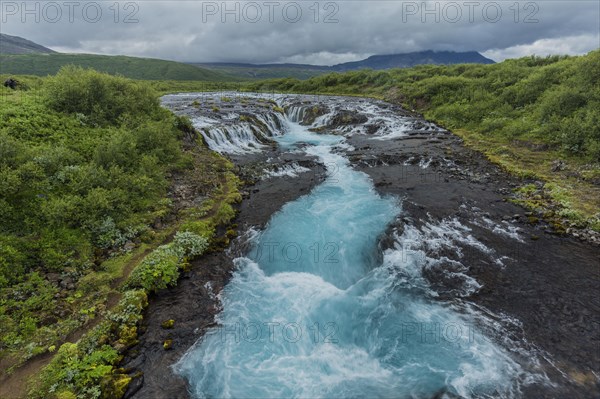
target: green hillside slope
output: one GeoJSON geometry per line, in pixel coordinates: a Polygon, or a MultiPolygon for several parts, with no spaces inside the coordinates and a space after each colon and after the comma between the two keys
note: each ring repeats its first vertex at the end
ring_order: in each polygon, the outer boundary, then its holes
{"type": "Polygon", "coordinates": [[[0,55],[0,74],[15,74],[44,76],[57,73],[62,66],[70,64],[93,69],[114,75],[119,74],[132,79],[151,80],[192,80],[214,81],[231,80],[232,78],[222,73],[201,68],[186,64],[158,59],[140,58],[124,56],[114,56],[83,54],[26,54],[22,55],[0,55]]]}

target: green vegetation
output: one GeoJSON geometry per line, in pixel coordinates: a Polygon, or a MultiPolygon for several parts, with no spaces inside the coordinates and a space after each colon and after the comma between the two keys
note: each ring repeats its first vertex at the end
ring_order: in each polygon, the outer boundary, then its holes
{"type": "Polygon", "coordinates": [[[294,79],[277,79],[249,84],[247,90],[371,96],[402,104],[406,108],[424,113],[425,117],[453,131],[464,139],[467,144],[487,155],[490,160],[499,164],[510,172],[522,177],[539,179],[551,183],[546,189],[549,201],[558,202],[562,210],[556,216],[579,226],[588,225],[595,228],[599,225],[600,191],[598,184],[600,153],[600,49],[580,57],[527,57],[490,65],[472,64],[445,66],[422,66],[384,71],[363,70],[340,74],[334,73],[315,77],[305,81],[294,79]],[[556,159],[564,162],[563,170],[554,170],[553,163],[556,159]]]}
{"type": "Polygon", "coordinates": [[[3,222],[0,228],[0,353],[10,353],[24,359],[41,353],[93,316],[94,311],[81,312],[87,307],[92,307],[99,292],[90,293],[90,299],[77,289],[77,282],[88,275],[105,271],[103,261],[125,250],[150,230],[150,224],[168,211],[168,203],[164,201],[169,183],[167,175],[178,169],[182,156],[179,139],[181,132],[175,128],[175,117],[159,107],[155,93],[135,82],[69,66],[45,82],[33,80],[29,85],[40,88],[27,91],[12,91],[2,87],[0,129],[0,212],[3,222]]]}
{"type": "Polygon", "coordinates": [[[56,74],[62,66],[73,65],[88,68],[114,75],[121,75],[132,79],[151,80],[196,81],[232,81],[240,79],[219,72],[182,63],[157,59],[117,56],[82,54],[28,54],[10,55],[4,54],[0,55],[0,74],[11,74],[44,76],[56,74]]]}
{"type": "Polygon", "coordinates": [[[239,181],[231,171],[234,165],[206,148],[188,120],[175,116],[159,106],[157,93],[149,83],[134,81],[68,65],[50,78],[18,77],[23,84],[18,91],[0,87],[0,210],[3,220],[0,231],[0,358],[13,372],[25,361],[39,354],[57,352],[34,384],[29,397],[75,397],[80,398],[119,397],[131,379],[116,367],[123,352],[136,342],[137,328],[148,294],[174,284],[181,271],[187,269],[191,260],[210,249],[219,247],[228,236],[216,237],[217,225],[227,225],[236,214],[231,205],[240,200],[239,181]],[[206,199],[198,206],[183,205],[168,192],[175,178],[178,186],[206,199]],[[82,334],[83,338],[76,344],[67,342],[82,334]]]}
{"type": "Polygon", "coordinates": [[[315,67],[299,65],[272,65],[265,67],[250,65],[233,65],[205,64],[197,63],[192,65],[231,76],[246,80],[250,79],[255,80],[261,79],[284,78],[290,77],[298,79],[306,79],[329,72],[325,67],[315,67]]]}
{"type": "Polygon", "coordinates": [[[147,306],[147,294],[141,290],[131,290],[124,293],[123,297],[114,310],[107,315],[106,319],[94,328],[77,343],[66,343],[61,346],[56,355],[38,378],[36,386],[28,393],[28,397],[39,398],[119,398],[123,395],[132,378],[115,368],[121,359],[121,351],[137,343],[137,325],[142,318],[141,314],[143,309],[147,306]]]}
{"type": "Polygon", "coordinates": [[[141,263],[133,272],[130,277],[128,286],[134,288],[138,287],[150,292],[160,290],[176,284],[179,277],[179,273],[180,269],[184,269],[189,259],[196,257],[205,252],[209,245],[207,238],[198,235],[188,231],[183,232],[178,232],[172,242],[166,245],[160,246],[144,259],[141,263]]]}
{"type": "Polygon", "coordinates": [[[225,91],[237,91],[244,90],[247,84],[244,82],[222,82],[216,81],[212,82],[200,81],[188,81],[160,80],[158,81],[153,81],[147,82],[151,87],[161,95],[172,93],[190,92],[225,91]]]}

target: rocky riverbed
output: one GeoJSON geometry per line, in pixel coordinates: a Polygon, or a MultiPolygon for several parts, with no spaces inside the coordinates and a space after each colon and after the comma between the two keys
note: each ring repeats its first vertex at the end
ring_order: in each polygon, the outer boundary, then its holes
{"type": "Polygon", "coordinates": [[[215,324],[221,305],[218,295],[231,277],[234,258],[246,253],[252,232],[260,230],[283,205],[308,193],[326,177],[326,166],[304,152],[278,145],[275,139],[285,128],[285,118],[309,127],[312,131],[345,136],[345,145],[336,149],[349,160],[353,168],[368,175],[381,195],[398,197],[403,212],[379,239],[378,257],[382,259],[394,251],[421,256],[421,273],[428,287],[426,295],[431,299],[473,315],[473,320],[522,365],[546,377],[521,384],[518,396],[535,398],[554,397],[587,398],[600,396],[598,368],[600,361],[600,262],[598,246],[569,236],[559,235],[537,216],[511,203],[512,189],[522,182],[502,172],[479,154],[467,149],[455,135],[395,106],[374,100],[337,97],[277,96],[271,97],[222,93],[218,94],[189,94],[164,97],[164,104],[178,114],[188,115],[212,148],[229,156],[238,167],[240,176],[247,182],[236,221],[240,236],[227,251],[207,255],[197,261],[176,287],[162,292],[152,298],[145,317],[139,344],[130,350],[122,364],[135,377],[125,397],[147,398],[188,397],[186,382],[169,368],[215,324]]]}

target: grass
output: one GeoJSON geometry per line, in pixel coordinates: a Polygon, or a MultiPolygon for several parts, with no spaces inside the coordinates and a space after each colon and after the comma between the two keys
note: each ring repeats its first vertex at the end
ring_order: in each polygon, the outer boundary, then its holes
{"type": "Polygon", "coordinates": [[[161,95],[174,93],[195,92],[219,92],[238,91],[245,90],[248,84],[247,82],[224,81],[192,81],[188,80],[184,81],[166,80],[161,80],[159,81],[148,82],[153,88],[156,91],[161,95]]]}
{"type": "Polygon", "coordinates": [[[296,66],[278,66],[274,65],[267,67],[260,67],[248,65],[226,65],[204,64],[191,64],[199,67],[227,74],[231,76],[235,76],[241,79],[261,79],[284,78],[291,77],[299,79],[305,79],[320,75],[329,72],[324,68],[315,68],[296,66]]]}

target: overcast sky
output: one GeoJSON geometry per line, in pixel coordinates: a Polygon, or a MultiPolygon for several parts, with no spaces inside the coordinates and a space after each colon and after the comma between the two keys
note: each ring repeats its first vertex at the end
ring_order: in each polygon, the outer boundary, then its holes
{"type": "Polygon", "coordinates": [[[62,52],[81,52],[152,57],[182,61],[215,62],[248,62],[255,63],[288,62],[332,65],[336,63],[357,60],[375,54],[387,54],[426,50],[478,51],[497,61],[533,54],[582,54],[600,47],[600,1],[537,1],[533,2],[497,1],[313,1],[242,1],[238,2],[206,1],[99,1],[93,2],[68,0],[29,2],[0,0],[0,32],[20,36],[62,52]]]}

